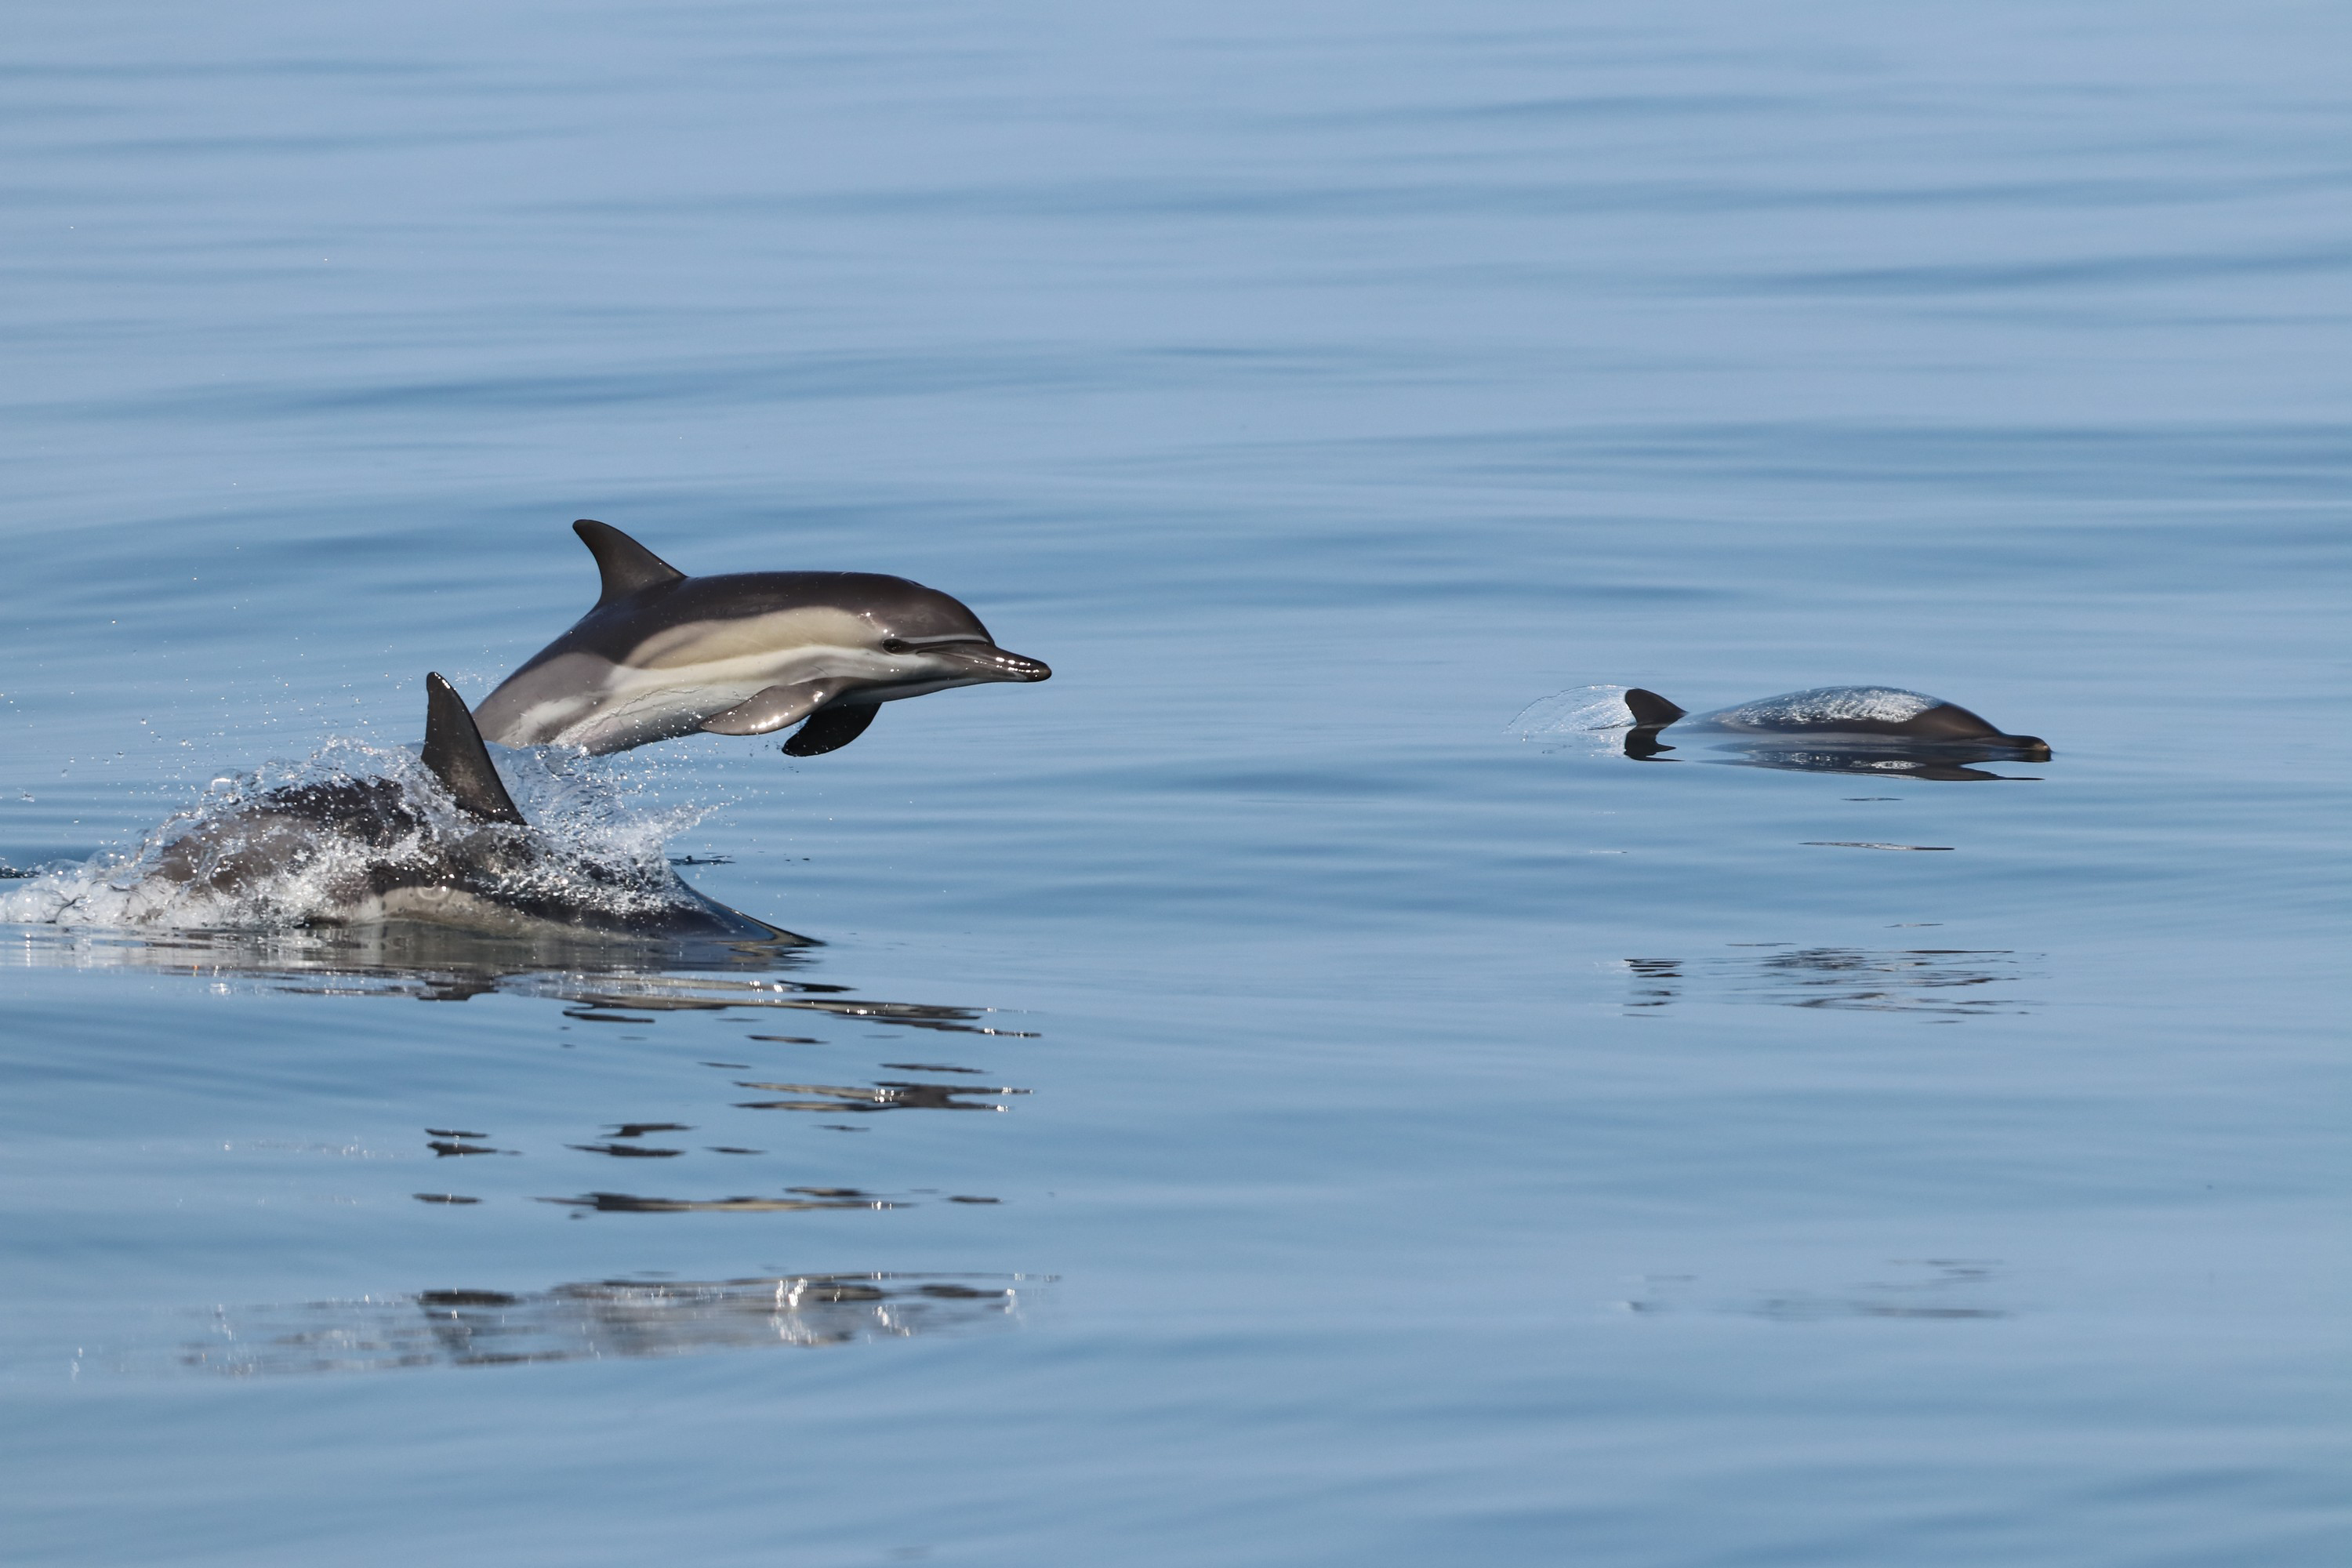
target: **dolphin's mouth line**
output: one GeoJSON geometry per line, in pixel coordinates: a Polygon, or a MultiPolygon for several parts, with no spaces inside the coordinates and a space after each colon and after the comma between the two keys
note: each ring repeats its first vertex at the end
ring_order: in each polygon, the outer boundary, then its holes
{"type": "Polygon", "coordinates": [[[1049,679],[1052,670],[1043,662],[979,640],[958,640],[920,645],[909,651],[943,659],[963,668],[977,678],[990,680],[1030,683],[1049,679]]]}

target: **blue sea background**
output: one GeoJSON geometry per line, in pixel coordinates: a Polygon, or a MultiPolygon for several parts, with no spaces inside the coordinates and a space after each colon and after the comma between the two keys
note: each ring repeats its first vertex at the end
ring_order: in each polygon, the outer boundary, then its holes
{"type": "Polygon", "coordinates": [[[796,763],[765,741],[696,737],[614,759],[605,776],[643,807],[707,813],[669,846],[698,888],[827,943],[782,979],[954,1010],[977,1035],[838,1011],[596,1013],[560,974],[429,1002],[121,932],[0,932],[0,1554],[10,1562],[872,1563],[2337,1564],[2352,1551],[2344,979],[2352,425],[2352,18],[2334,5],[19,5],[0,64],[0,858],[16,869],[124,850],[221,777],[349,738],[413,744],[431,668],[477,700],[593,598],[571,519],[601,517],[692,573],[818,566],[899,573],[953,593],[1055,678],[896,704],[850,749],[796,763]],[[1919,688],[2053,745],[2014,785],[1633,762],[1515,720],[1555,692],[1639,683],[1695,709],[1845,680],[1919,688]],[[646,1329],[512,1365],[432,1342],[397,1366],[360,1342],[470,1291],[561,1337],[582,1284],[813,1275],[980,1282],[806,1345],[782,1310],[747,1336],[646,1329]],[[986,1115],[752,1111],[739,1082],[871,1086],[908,1062],[1023,1093],[986,1115]],[[602,1213],[540,1197],[781,1198],[795,1185],[884,1194],[890,1208],[602,1213]],[[666,1160],[595,1152],[627,1121],[685,1123],[666,1160]],[[426,1129],[475,1132],[506,1156],[436,1156],[426,1129]]]}

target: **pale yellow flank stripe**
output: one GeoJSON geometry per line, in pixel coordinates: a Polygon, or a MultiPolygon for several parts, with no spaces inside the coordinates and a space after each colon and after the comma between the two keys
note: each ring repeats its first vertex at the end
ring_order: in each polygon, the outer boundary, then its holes
{"type": "Polygon", "coordinates": [[[653,636],[630,652],[626,665],[646,669],[670,669],[775,657],[817,647],[863,650],[872,645],[875,629],[862,617],[831,606],[810,606],[744,618],[686,623],[653,636]]]}

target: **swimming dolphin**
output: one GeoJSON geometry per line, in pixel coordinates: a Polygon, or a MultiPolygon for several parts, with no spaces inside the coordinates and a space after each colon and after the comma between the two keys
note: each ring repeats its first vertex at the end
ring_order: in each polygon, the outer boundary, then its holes
{"type": "Polygon", "coordinates": [[[1925,694],[1887,687],[1828,687],[1787,693],[1694,716],[1654,691],[1634,688],[1622,697],[1634,721],[1624,741],[1627,755],[1645,759],[1673,748],[1659,742],[1660,731],[1672,728],[1676,737],[1704,737],[1757,753],[1802,753],[1810,760],[1787,763],[1837,771],[1876,766],[1887,760],[1912,759],[1929,765],[1990,760],[2049,761],[2049,744],[2039,737],[2004,733],[1971,710],[1925,694]]]}
{"type": "Polygon", "coordinates": [[[698,731],[734,735],[764,734],[807,721],[782,746],[787,754],[810,757],[846,746],[871,724],[879,704],[960,686],[1045,680],[1052,673],[1045,663],[1001,649],[969,608],[947,595],[896,576],[843,572],[779,572],[688,577],[616,529],[591,519],[572,524],[595,558],[602,577],[602,595],[587,616],[513,673],[483,701],[476,715],[486,736],[506,745],[567,744],[602,754],[698,731]]]}
{"type": "Polygon", "coordinates": [[[132,908],[150,917],[189,900],[218,900],[232,911],[297,879],[305,884],[297,902],[307,924],[339,926],[406,920],[498,933],[811,945],[811,942],[709,900],[661,867],[618,866],[569,852],[528,824],[501,781],[463,700],[442,676],[431,674],[422,763],[446,799],[446,805],[391,777],[348,777],[272,789],[165,845],[133,889],[132,908]]]}

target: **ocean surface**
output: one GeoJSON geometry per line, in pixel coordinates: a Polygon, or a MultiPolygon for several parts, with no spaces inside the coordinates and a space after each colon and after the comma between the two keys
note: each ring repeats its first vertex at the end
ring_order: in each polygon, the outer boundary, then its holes
{"type": "Polygon", "coordinates": [[[2352,1560],[2352,1159],[2345,1012],[2352,549],[2352,18],[2315,5],[74,5],[30,0],[0,58],[0,1520],[9,1563],[520,1563],[2330,1565],[2352,1560]],[[112,923],[102,893],[158,826],[222,794],[416,744],[429,669],[477,700],[593,600],[580,516],[621,526],[690,573],[817,567],[898,573],[952,593],[1055,679],[893,703],[854,747],[797,762],[767,741],[700,736],[552,770],[534,803],[822,947],[702,958],[363,931],[215,932],[112,923]],[[1838,682],[1933,692],[2054,750],[1993,780],[1758,766],[1690,747],[1643,763],[1571,718],[1640,685],[1696,710],[1838,682]]]}

